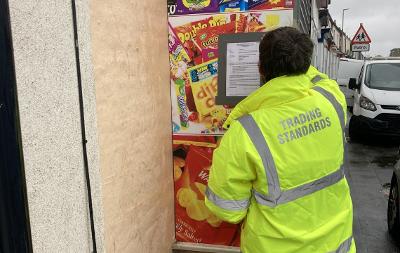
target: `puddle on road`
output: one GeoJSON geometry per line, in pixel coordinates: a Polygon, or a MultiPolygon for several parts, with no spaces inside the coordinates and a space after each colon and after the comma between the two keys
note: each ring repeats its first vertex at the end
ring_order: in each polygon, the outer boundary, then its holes
{"type": "Polygon", "coordinates": [[[398,159],[398,155],[393,155],[391,156],[380,156],[373,158],[375,159],[370,162],[376,164],[380,167],[385,167],[394,166],[398,159]]]}

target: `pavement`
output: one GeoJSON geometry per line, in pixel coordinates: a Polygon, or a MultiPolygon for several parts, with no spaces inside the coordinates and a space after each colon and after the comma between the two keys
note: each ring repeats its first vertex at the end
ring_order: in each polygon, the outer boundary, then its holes
{"type": "Polygon", "coordinates": [[[380,138],[373,138],[366,136],[361,141],[357,142],[349,140],[347,144],[345,162],[347,171],[346,174],[350,187],[353,201],[354,215],[354,235],[356,242],[358,253],[393,253],[400,252],[400,248],[388,233],[386,218],[387,208],[387,202],[394,163],[397,159],[397,155],[399,144],[390,139],[380,138]]]}

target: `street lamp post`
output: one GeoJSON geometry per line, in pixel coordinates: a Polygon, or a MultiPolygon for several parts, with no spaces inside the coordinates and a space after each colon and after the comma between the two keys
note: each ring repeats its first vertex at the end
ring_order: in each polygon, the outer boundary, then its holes
{"type": "Polygon", "coordinates": [[[348,8],[346,8],[342,10],[342,47],[343,53],[346,53],[346,44],[345,40],[344,25],[344,19],[345,11],[350,9],[348,8]]]}

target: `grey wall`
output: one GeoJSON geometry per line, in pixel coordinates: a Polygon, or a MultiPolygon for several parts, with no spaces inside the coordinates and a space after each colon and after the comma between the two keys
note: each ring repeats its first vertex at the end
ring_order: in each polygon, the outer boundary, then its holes
{"type": "MultiPolygon", "coordinates": [[[[85,183],[79,110],[78,90],[74,47],[72,15],[70,1],[37,0],[10,0],[10,9],[15,61],[23,147],[32,235],[34,252],[89,252],[91,245],[87,192],[85,183]]],[[[88,0],[79,0],[78,5],[78,14],[82,76],[84,92],[89,163],[92,182],[98,248],[99,252],[103,252],[103,231],[101,194],[100,189],[99,163],[97,147],[95,96],[90,55],[89,21],[88,0]]]]}

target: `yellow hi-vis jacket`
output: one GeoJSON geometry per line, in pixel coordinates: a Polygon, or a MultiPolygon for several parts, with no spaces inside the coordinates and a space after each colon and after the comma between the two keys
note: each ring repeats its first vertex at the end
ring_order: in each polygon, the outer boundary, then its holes
{"type": "Polygon", "coordinates": [[[346,119],[346,99],[339,89],[337,84],[311,66],[306,74],[294,76],[284,76],[273,79],[257,90],[235,107],[225,125],[230,125],[219,146],[215,151],[206,196],[206,205],[216,216],[230,223],[238,223],[243,220],[241,240],[241,249],[243,253],[354,253],[356,249],[352,234],[352,202],[347,181],[344,174],[344,131],[346,119]]]}

